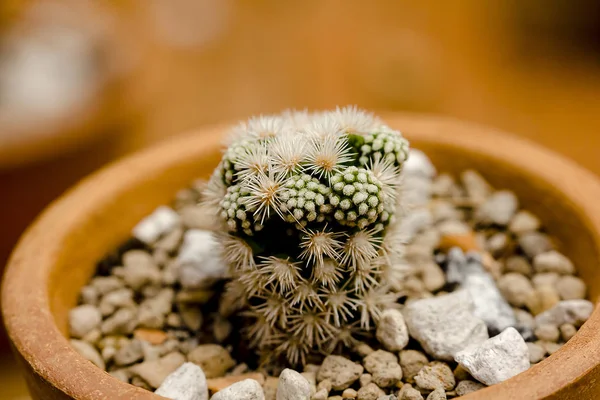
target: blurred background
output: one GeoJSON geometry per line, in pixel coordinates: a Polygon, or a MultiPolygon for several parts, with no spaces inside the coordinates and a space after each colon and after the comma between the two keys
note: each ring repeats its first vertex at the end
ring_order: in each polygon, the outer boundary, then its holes
{"type": "MultiPolygon", "coordinates": [[[[511,1],[507,0],[408,1],[400,0],[245,1],[225,0],[0,0],[0,266],[4,264],[20,234],[43,208],[79,179],[116,158],[204,124],[241,119],[257,113],[276,112],[289,107],[316,109],[351,104],[374,110],[393,110],[441,114],[490,125],[530,138],[562,153],[600,174],[600,60],[600,2],[544,0],[511,1]]],[[[0,332],[0,383],[3,399],[27,399],[24,386],[11,360],[6,339],[0,332]]]]}

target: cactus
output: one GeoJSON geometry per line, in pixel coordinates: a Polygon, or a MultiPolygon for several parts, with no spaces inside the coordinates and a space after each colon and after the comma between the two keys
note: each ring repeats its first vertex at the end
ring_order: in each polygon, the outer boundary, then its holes
{"type": "Polygon", "coordinates": [[[295,365],[304,363],[308,355],[331,353],[341,346],[351,346],[359,335],[368,333],[384,308],[395,301],[385,284],[385,275],[401,245],[394,228],[399,210],[399,184],[402,165],[408,155],[408,143],[399,132],[388,127],[372,115],[352,106],[325,112],[312,113],[287,110],[280,115],[256,117],[234,128],[221,162],[205,188],[205,197],[216,208],[228,231],[220,234],[227,263],[231,265],[233,279],[228,284],[224,300],[229,311],[238,308],[242,316],[249,319],[247,337],[262,358],[280,357],[295,365]]]}

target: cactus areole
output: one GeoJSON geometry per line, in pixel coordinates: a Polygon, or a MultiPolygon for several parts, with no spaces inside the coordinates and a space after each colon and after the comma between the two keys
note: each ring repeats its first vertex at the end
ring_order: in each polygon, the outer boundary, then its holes
{"type": "Polygon", "coordinates": [[[233,128],[222,159],[205,188],[205,201],[223,221],[222,239],[226,261],[230,264],[232,279],[227,285],[227,298],[247,320],[247,339],[263,360],[275,357],[294,365],[303,364],[309,355],[328,354],[353,344],[356,338],[372,329],[382,310],[395,300],[385,285],[385,276],[401,246],[401,238],[395,229],[401,216],[400,189],[401,168],[408,156],[409,143],[402,135],[371,114],[352,106],[324,112],[286,111],[279,115],[254,117],[233,128]]]}

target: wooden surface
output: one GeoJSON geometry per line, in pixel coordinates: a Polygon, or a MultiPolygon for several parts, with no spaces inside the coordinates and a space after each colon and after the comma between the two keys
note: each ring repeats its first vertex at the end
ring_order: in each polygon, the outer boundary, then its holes
{"type": "MultiPolygon", "coordinates": [[[[179,138],[135,155],[94,175],[52,205],[28,231],[10,261],[2,289],[2,312],[11,340],[26,368],[28,384],[34,399],[154,399],[159,397],[111,377],[84,359],[66,341],[68,311],[75,305],[80,287],[86,283],[95,270],[95,261],[127,237],[132,227],[157,206],[166,202],[183,186],[198,177],[208,177],[220,158],[220,138],[222,129],[217,127],[179,138]]],[[[440,169],[456,173],[468,166],[478,169],[497,187],[513,189],[525,207],[538,214],[551,233],[556,235],[562,251],[574,261],[587,284],[591,298],[595,300],[600,293],[600,199],[600,180],[569,161],[528,142],[488,128],[430,116],[390,114],[382,117],[393,128],[402,129],[414,146],[425,150],[440,169]]],[[[464,400],[517,398],[538,399],[595,399],[598,389],[595,385],[600,376],[600,309],[596,309],[577,335],[552,356],[512,379],[467,396],[464,400]]]]}
{"type": "MultiPolygon", "coordinates": [[[[131,79],[129,92],[117,105],[136,103],[139,114],[119,123],[109,116],[96,129],[95,142],[74,144],[72,151],[43,162],[33,162],[16,169],[0,171],[0,222],[0,265],[4,264],[19,235],[43,207],[78,180],[111,160],[184,131],[208,123],[245,117],[254,113],[276,111],[289,106],[317,108],[356,103],[369,108],[431,112],[453,116],[508,130],[554,149],[599,174],[600,160],[596,152],[600,145],[600,64],[592,51],[574,53],[578,43],[571,39],[566,50],[539,33],[522,32],[514,28],[523,4],[540,7],[539,17],[557,14],[566,18],[567,13],[537,0],[523,3],[498,1],[418,2],[403,0],[375,0],[366,5],[360,0],[307,1],[302,3],[261,0],[250,2],[193,0],[199,7],[185,8],[186,0],[162,2],[177,5],[174,12],[160,15],[175,15],[184,32],[196,32],[196,41],[184,43],[174,40],[154,5],[161,0],[105,1],[113,7],[128,40],[136,44],[131,55],[145,66],[131,79]],[[206,8],[208,3],[218,5],[217,9],[206,8]]],[[[14,368],[0,331],[0,385],[12,396],[23,394],[23,386],[14,368]]],[[[0,22],[13,17],[20,6],[33,0],[0,1],[0,22]]],[[[582,5],[579,14],[587,13],[582,5]]]]}

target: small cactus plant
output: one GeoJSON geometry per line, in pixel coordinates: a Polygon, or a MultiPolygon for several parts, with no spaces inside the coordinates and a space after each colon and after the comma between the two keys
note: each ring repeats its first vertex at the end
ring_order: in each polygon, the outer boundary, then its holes
{"type": "Polygon", "coordinates": [[[353,106],[320,113],[287,111],[279,115],[255,117],[235,127],[221,162],[208,183],[204,198],[223,221],[226,231],[221,236],[227,262],[231,265],[233,279],[227,284],[226,307],[243,309],[242,315],[250,319],[247,332],[250,343],[263,356],[282,356],[292,365],[304,363],[307,355],[318,353],[332,353],[339,345],[352,346],[356,336],[369,330],[377,320],[383,308],[394,300],[385,286],[385,275],[400,244],[394,228],[399,212],[401,167],[408,156],[408,143],[401,133],[390,128],[372,115],[353,106]]]}

